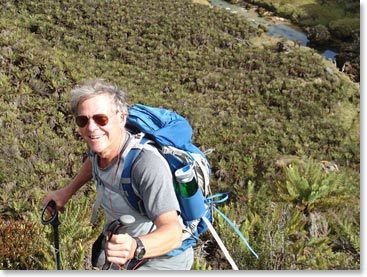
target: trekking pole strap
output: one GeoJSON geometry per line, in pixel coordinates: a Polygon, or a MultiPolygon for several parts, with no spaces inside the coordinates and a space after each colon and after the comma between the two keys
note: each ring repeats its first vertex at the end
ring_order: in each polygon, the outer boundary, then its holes
{"type": "Polygon", "coordinates": [[[46,204],[42,210],[41,217],[41,223],[44,225],[50,224],[54,227],[55,227],[61,224],[58,217],[58,212],[56,209],[56,203],[53,199],[46,204]],[[47,211],[48,207],[51,207],[54,211],[54,212],[51,217],[48,217],[47,215],[47,211]]]}

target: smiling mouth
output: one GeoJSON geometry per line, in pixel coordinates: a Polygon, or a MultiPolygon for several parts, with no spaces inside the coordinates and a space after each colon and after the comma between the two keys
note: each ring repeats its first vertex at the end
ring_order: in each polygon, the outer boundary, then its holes
{"type": "Polygon", "coordinates": [[[91,135],[87,137],[92,140],[97,140],[103,137],[105,135],[93,135],[95,136],[91,135]]]}

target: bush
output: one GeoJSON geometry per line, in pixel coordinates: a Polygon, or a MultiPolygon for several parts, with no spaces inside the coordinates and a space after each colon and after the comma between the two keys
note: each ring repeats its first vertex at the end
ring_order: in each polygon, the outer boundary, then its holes
{"type": "Polygon", "coordinates": [[[27,220],[16,220],[12,218],[6,219],[0,215],[0,270],[19,270],[40,269],[44,269],[44,260],[48,260],[52,257],[46,253],[48,247],[45,243],[44,237],[41,233],[41,228],[34,223],[32,223],[27,220]]]}
{"type": "Polygon", "coordinates": [[[329,28],[331,33],[332,33],[338,38],[342,40],[348,40],[352,39],[352,37],[353,31],[360,30],[360,19],[358,18],[344,18],[342,19],[336,20],[329,23],[329,28]]]}

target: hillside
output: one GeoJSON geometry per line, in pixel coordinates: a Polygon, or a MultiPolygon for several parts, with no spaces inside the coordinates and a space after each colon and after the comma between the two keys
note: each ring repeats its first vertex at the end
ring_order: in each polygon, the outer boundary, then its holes
{"type": "MultiPolygon", "coordinates": [[[[194,129],[194,141],[202,150],[215,149],[208,157],[212,166],[212,192],[228,192],[231,200],[219,207],[236,223],[260,257],[256,259],[238,239],[232,229],[217,218],[216,227],[240,269],[360,269],[360,186],[359,182],[360,148],[359,120],[360,106],[359,86],[313,50],[287,42],[268,37],[245,20],[225,11],[185,0],[141,1],[75,1],[12,1],[0,0],[0,125],[3,130],[0,136],[0,256],[0,269],[52,269],[54,265],[52,247],[52,228],[40,224],[41,201],[48,190],[64,187],[77,172],[87,149],[77,132],[69,107],[69,90],[82,80],[96,76],[115,82],[129,92],[129,102],[170,108],[188,118],[194,129]]],[[[92,184],[80,190],[67,207],[67,211],[60,216],[61,255],[64,269],[90,269],[88,259],[91,245],[101,231],[88,225],[95,192],[92,184]]],[[[207,241],[197,249],[198,257],[195,269],[229,269],[228,265],[209,236],[207,241]]]]}
{"type": "Polygon", "coordinates": [[[360,1],[354,0],[345,1],[335,0],[325,0],[321,1],[307,0],[292,1],[274,0],[262,0],[240,1],[236,0],[234,2],[245,3],[249,2],[260,6],[258,12],[264,16],[268,13],[266,10],[270,10],[281,16],[289,19],[295,24],[303,29],[307,34],[310,46],[323,49],[332,49],[338,53],[335,58],[338,68],[350,77],[354,82],[360,82],[360,13],[361,5],[360,1]]]}

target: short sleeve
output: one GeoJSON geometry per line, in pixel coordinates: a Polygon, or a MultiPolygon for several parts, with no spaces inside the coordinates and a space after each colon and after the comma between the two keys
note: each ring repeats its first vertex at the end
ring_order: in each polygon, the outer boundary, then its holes
{"type": "Polygon", "coordinates": [[[143,200],[144,206],[148,217],[153,221],[160,215],[167,212],[174,211],[180,212],[179,204],[175,194],[173,180],[171,171],[167,162],[165,159],[153,145],[146,144],[132,167],[132,184],[138,191],[140,196],[143,200]]]}

